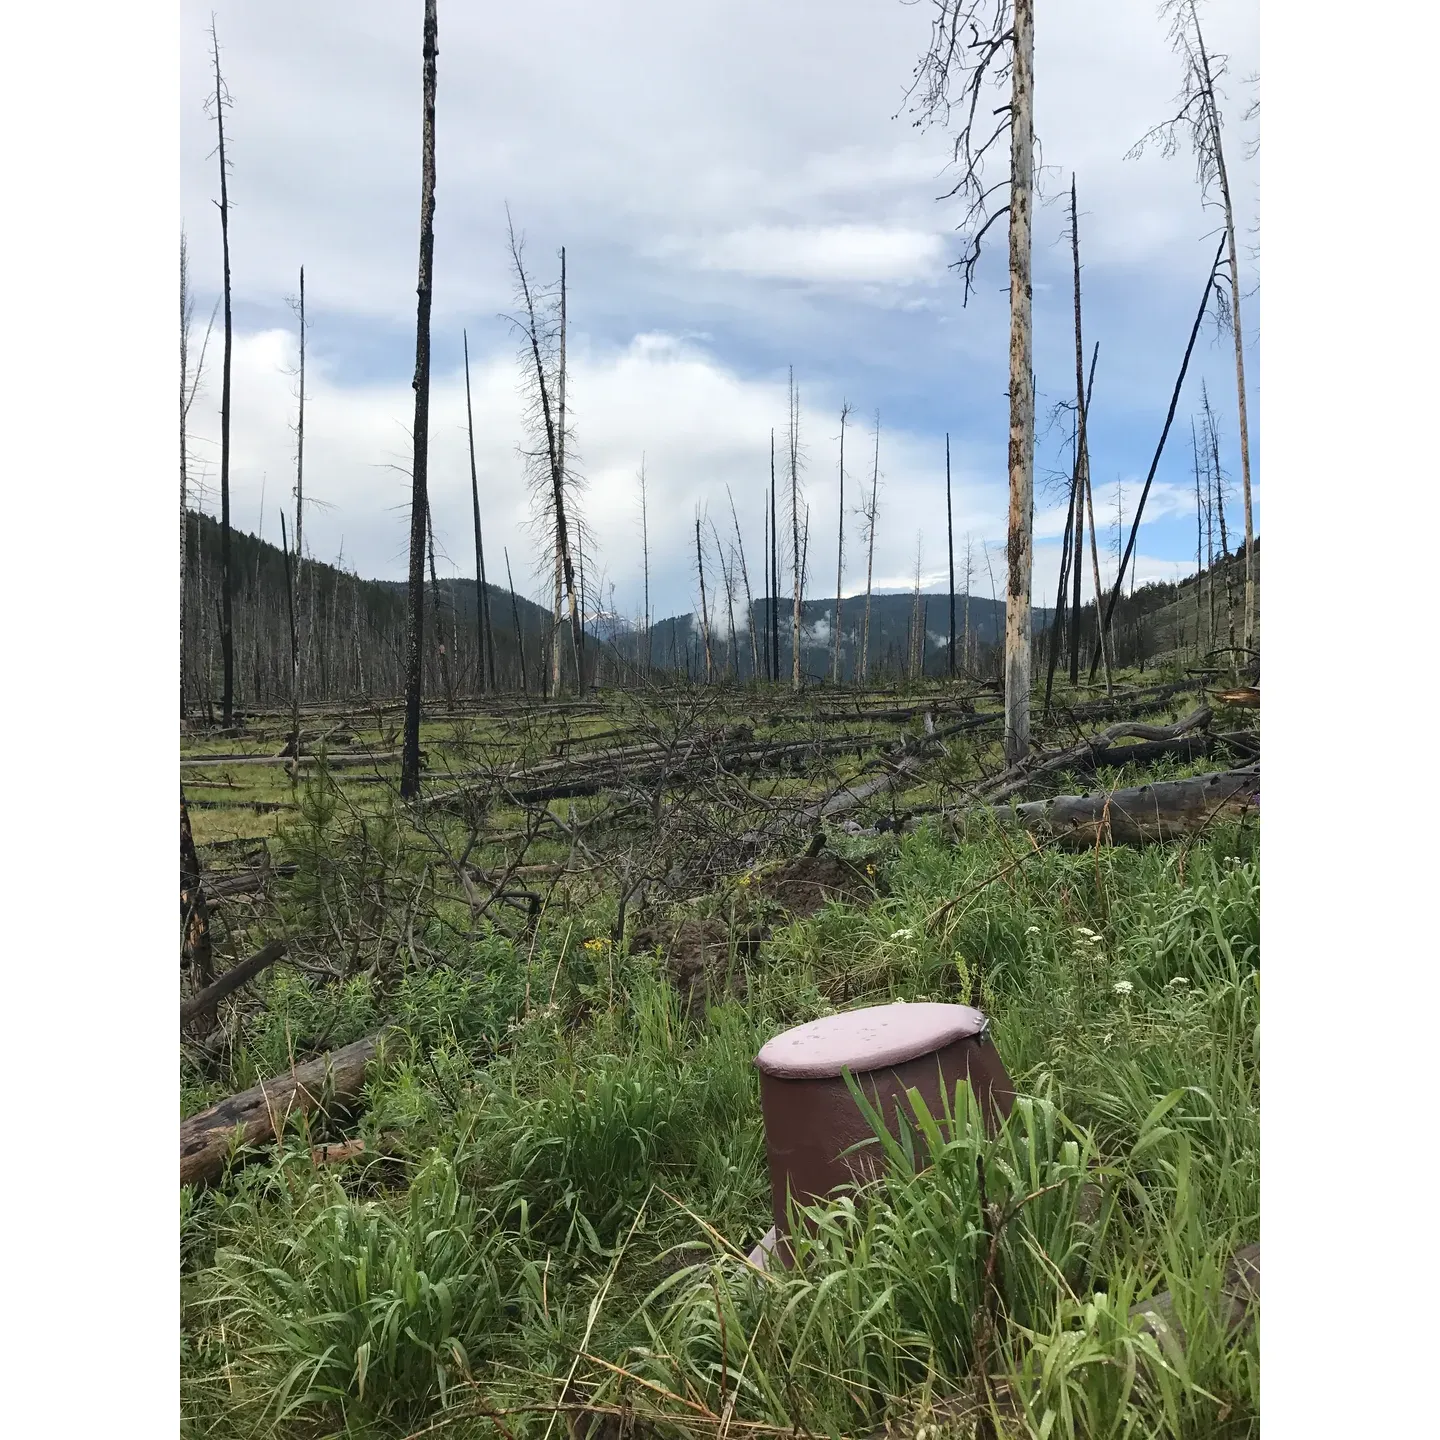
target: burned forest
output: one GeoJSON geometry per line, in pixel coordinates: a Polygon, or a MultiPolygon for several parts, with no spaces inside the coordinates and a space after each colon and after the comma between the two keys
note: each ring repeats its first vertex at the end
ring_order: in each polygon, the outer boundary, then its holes
{"type": "MultiPolygon", "coordinates": [[[[638,173],[619,120],[590,114],[540,62],[506,99],[511,130],[471,125],[488,21],[438,0],[363,13],[364,63],[318,44],[294,54],[332,89],[385,83],[323,203],[393,167],[405,209],[347,229],[356,272],[384,241],[389,291],[361,298],[310,210],[290,228],[263,172],[270,96],[255,58],[303,41],[239,8],[185,15],[183,65],[197,74],[196,187],[180,249],[180,1400],[187,1437],[847,1437],[1257,1436],[1259,1432],[1259,500],[1248,86],[1200,0],[1172,0],[1128,25],[1161,98],[1114,143],[1118,190],[1053,123],[1076,70],[1055,15],[1029,0],[897,2],[880,103],[853,122],[917,148],[872,164],[933,237],[883,249],[884,199],[853,203],[802,263],[798,196],[829,195],[854,154],[806,152],[732,223],[713,210],[762,187],[748,149],[686,150],[707,217],[613,257],[592,210],[630,217],[631,192],[524,175],[526,117],[638,173]],[[1164,304],[1132,304],[1122,231],[1150,188],[1174,210],[1164,304]],[[742,335],[743,296],[762,276],[764,325],[742,335]]],[[[711,103],[678,32],[659,27],[698,108],[711,103]]]]}

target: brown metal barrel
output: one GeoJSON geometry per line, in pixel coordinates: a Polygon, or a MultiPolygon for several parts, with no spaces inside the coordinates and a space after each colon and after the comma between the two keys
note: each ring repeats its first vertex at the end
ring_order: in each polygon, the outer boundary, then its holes
{"type": "Polygon", "coordinates": [[[842,1159],[845,1151],[874,1134],[847,1087],[842,1072],[848,1070],[895,1134],[899,1132],[895,1113],[901,1109],[914,1122],[904,1091],[915,1088],[937,1118],[945,1112],[941,1088],[952,1107],[957,1085],[968,1078],[989,1128],[999,1114],[1009,1114],[1014,1089],[987,1031],[989,1022],[980,1011],[964,1005],[898,1002],[832,1015],[789,1030],[771,1039],[757,1056],[776,1229],[755,1254],[774,1250],[774,1236],[785,1233],[787,1192],[803,1204],[824,1198],[841,1186],[872,1177],[880,1164],[876,1145],[842,1159]]]}

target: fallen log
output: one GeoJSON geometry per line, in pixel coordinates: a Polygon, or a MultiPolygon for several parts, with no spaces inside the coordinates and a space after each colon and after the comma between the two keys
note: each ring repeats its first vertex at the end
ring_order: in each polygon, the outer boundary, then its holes
{"type": "Polygon", "coordinates": [[[249,959],[234,966],[215,981],[182,1003],[180,1009],[180,1021],[182,1028],[200,1016],[213,1010],[219,1001],[262,972],[285,955],[287,947],[284,941],[276,940],[269,943],[249,959]]]}
{"type": "Polygon", "coordinates": [[[1258,687],[1241,687],[1214,693],[1214,699],[1219,703],[1240,708],[1260,708],[1260,693],[1258,687]]]}
{"type": "Polygon", "coordinates": [[[1104,753],[1117,739],[1134,738],[1152,742],[1171,741],[1196,730],[1208,728],[1213,713],[1208,706],[1202,705],[1185,718],[1169,726],[1157,727],[1130,720],[1118,722],[1097,735],[1088,737],[1073,745],[1056,751],[1034,753],[975,788],[974,795],[992,803],[1006,799],[1027,787],[1044,774],[1064,769],[1093,768],[1095,755],[1104,753]]]}
{"type": "Polygon", "coordinates": [[[923,755],[911,755],[875,779],[857,786],[844,785],[817,805],[811,806],[801,813],[801,823],[809,825],[847,813],[879,795],[906,788],[913,782],[928,757],[923,755]]]}
{"type": "Polygon", "coordinates": [[[271,877],[287,878],[294,875],[298,868],[293,862],[275,866],[266,865],[254,870],[244,870],[227,873],[212,871],[206,887],[210,899],[262,891],[271,877]]]}
{"type": "MultiPolygon", "coordinates": [[[[1227,1331],[1237,1331],[1247,1322],[1260,1299],[1260,1246],[1258,1242],[1236,1252],[1227,1266],[1216,1294],[1208,1291],[1205,1298],[1212,1305],[1219,1303],[1221,1323],[1227,1331]]],[[[1176,1321],[1173,1295],[1168,1290],[1132,1307],[1129,1316],[1141,1319],[1142,1329],[1163,1342],[1170,1341],[1183,1348],[1186,1338],[1182,1326],[1176,1321]]]]}
{"type": "MultiPolygon", "coordinates": [[[[249,766],[286,766],[298,763],[304,765],[317,762],[321,757],[304,754],[298,762],[290,757],[249,755],[218,757],[203,756],[183,757],[180,762],[182,768],[249,766]]],[[[330,768],[346,768],[396,762],[400,759],[400,751],[337,755],[328,757],[323,762],[330,768]]]]}
{"type": "Polygon", "coordinates": [[[1111,843],[1145,843],[1170,840],[1197,833],[1217,819],[1259,810],[1259,772],[1257,767],[1084,795],[1066,796],[1019,805],[990,807],[990,812],[1001,824],[1016,824],[1033,834],[1052,839],[1065,848],[1089,848],[1101,840],[1111,843]]]}
{"type": "Polygon", "coordinates": [[[1199,686],[1194,680],[1153,687],[1057,709],[1054,713],[1057,722],[1091,722],[1159,711],[1169,708],[1180,695],[1197,691],[1199,686]]]}
{"type": "Polygon", "coordinates": [[[180,1128],[180,1185],[212,1183],[219,1178],[234,1144],[239,1143],[253,1146],[272,1140],[290,1117],[312,1113],[330,1102],[351,1099],[361,1091],[369,1065],[379,1056],[390,1031],[382,1031],[298,1066],[251,1089],[229,1097],[183,1121],[180,1128]]]}
{"type": "Polygon", "coordinates": [[[189,802],[191,808],[202,810],[231,810],[248,809],[257,814],[262,814],[299,809],[298,805],[293,802],[237,800],[223,800],[196,798],[189,802]]]}

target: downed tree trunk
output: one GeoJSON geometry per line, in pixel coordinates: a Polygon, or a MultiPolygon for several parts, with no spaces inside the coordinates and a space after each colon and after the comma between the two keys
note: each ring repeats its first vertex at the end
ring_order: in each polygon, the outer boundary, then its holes
{"type": "MultiPolygon", "coordinates": [[[[243,766],[283,766],[296,762],[283,756],[242,755],[222,757],[194,756],[180,758],[181,769],[243,766]]],[[[328,768],[349,768],[397,761],[401,755],[397,750],[362,754],[344,754],[327,757],[325,763],[328,768]]],[[[298,763],[303,764],[319,761],[320,756],[304,755],[298,763]]]]}
{"type": "Polygon", "coordinates": [[[1220,703],[1241,708],[1259,709],[1260,693],[1258,687],[1241,687],[1213,693],[1215,700],[1220,703]]]}
{"type": "MultiPolygon", "coordinates": [[[[1208,1294],[1206,1298],[1213,1304],[1219,1301],[1221,1321],[1227,1331],[1237,1331],[1247,1322],[1260,1299],[1260,1246],[1258,1242],[1236,1251],[1222,1277],[1218,1295],[1208,1294]]],[[[1143,1330],[1162,1340],[1172,1339],[1183,1349],[1186,1337],[1175,1316],[1173,1296],[1168,1290],[1132,1307],[1129,1315],[1141,1318],[1143,1330]]]]}
{"type": "Polygon", "coordinates": [[[271,813],[299,809],[298,805],[293,802],[261,801],[221,799],[196,799],[190,803],[194,808],[205,810],[225,810],[248,809],[257,814],[271,813]]]}
{"type": "Polygon", "coordinates": [[[267,944],[256,955],[234,966],[213,983],[181,1004],[180,1021],[182,1028],[205,1013],[213,1011],[219,1001],[262,972],[285,955],[287,947],[284,941],[276,940],[267,944]]]}
{"type": "Polygon", "coordinates": [[[1259,799],[1259,768],[1229,771],[1080,796],[1063,796],[1016,806],[994,806],[990,811],[1002,824],[1017,824],[1032,833],[1054,839],[1064,848],[1089,848],[1102,839],[1111,843],[1143,843],[1169,840],[1196,833],[1216,819],[1258,811],[1259,799]]]}
{"type": "Polygon", "coordinates": [[[208,1184],[220,1178],[238,1131],[241,1144],[252,1145],[272,1140],[289,1117],[311,1113],[329,1102],[354,1098],[362,1088],[369,1065],[376,1059],[391,1031],[382,1031],[298,1066],[251,1089],[229,1097],[180,1123],[180,1184],[208,1184]]]}
{"type": "Polygon", "coordinates": [[[263,890],[271,878],[289,878],[297,873],[298,866],[292,862],[275,866],[266,865],[252,870],[239,870],[229,873],[212,871],[207,893],[211,899],[255,892],[263,890]]]}
{"type": "Polygon", "coordinates": [[[1213,713],[1208,706],[1202,705],[1185,718],[1170,726],[1158,727],[1131,721],[1122,721],[1109,727],[1098,735],[1087,737],[1077,744],[1055,751],[1034,753],[1010,768],[982,783],[973,793],[976,798],[983,798],[992,803],[1006,799],[1027,787],[1041,775],[1063,769],[1094,768],[1095,764],[1115,764],[1113,760],[1094,760],[1111,749],[1116,739],[1135,738],[1151,742],[1173,741],[1193,731],[1207,729],[1213,713]]]}

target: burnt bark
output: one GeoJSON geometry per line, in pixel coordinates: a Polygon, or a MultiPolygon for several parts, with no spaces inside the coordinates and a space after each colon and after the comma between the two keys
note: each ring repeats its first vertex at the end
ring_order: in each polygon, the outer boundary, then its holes
{"type": "Polygon", "coordinates": [[[213,980],[213,960],[208,918],[208,906],[202,881],[200,864],[193,838],[188,810],[182,786],[180,804],[180,869],[181,949],[182,965],[189,965],[195,990],[203,989],[213,980]]]}
{"type": "Polygon", "coordinates": [[[436,170],[435,117],[437,75],[437,0],[425,0],[423,42],[422,181],[417,299],[416,358],[413,386],[415,394],[413,435],[412,490],[408,588],[406,705],[400,787],[401,798],[414,799],[420,791],[420,730],[423,677],[424,577],[428,506],[428,436],[430,373],[430,322],[431,318],[436,170]]]}
{"type": "Polygon", "coordinates": [[[180,1023],[182,1028],[213,1013],[219,1001],[235,991],[283,957],[287,948],[285,942],[276,940],[269,943],[253,956],[228,970],[218,979],[180,1005],[180,1023]]]}
{"type": "Polygon", "coordinates": [[[362,1090],[369,1066],[381,1053],[387,1032],[381,1032],[319,1057],[228,1098],[180,1123],[180,1185],[213,1183],[221,1177],[233,1145],[258,1145],[274,1139],[289,1119],[323,1110],[327,1105],[356,1098],[362,1090]]]}
{"type": "Polygon", "coordinates": [[[1002,823],[1015,823],[1035,835],[1051,838],[1064,848],[1090,848],[1098,842],[1136,844],[1170,840],[1195,834],[1222,818],[1233,818],[1259,809],[1259,773],[1257,767],[1084,795],[1062,796],[1015,806],[995,806],[993,812],[1002,823]]]}
{"type": "Polygon", "coordinates": [[[223,334],[220,477],[221,499],[221,638],[223,671],[222,720],[226,728],[234,722],[234,660],[230,526],[230,490],[229,486],[232,344],[233,339],[230,258],[228,232],[228,177],[223,118],[224,109],[229,102],[221,74],[216,30],[212,18],[212,47],[215,77],[214,105],[217,130],[221,198],[219,203],[222,237],[223,290],[223,334]]]}

